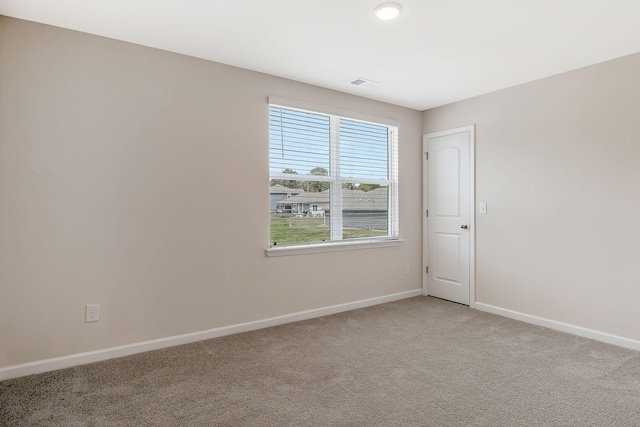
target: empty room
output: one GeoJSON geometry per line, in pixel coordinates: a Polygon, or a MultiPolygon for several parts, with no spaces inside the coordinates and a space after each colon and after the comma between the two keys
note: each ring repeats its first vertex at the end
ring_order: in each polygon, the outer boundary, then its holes
{"type": "Polygon", "coordinates": [[[398,1],[190,0],[0,0],[0,426],[640,426],[640,226],[640,3],[632,0],[606,1],[402,0],[398,1]]]}

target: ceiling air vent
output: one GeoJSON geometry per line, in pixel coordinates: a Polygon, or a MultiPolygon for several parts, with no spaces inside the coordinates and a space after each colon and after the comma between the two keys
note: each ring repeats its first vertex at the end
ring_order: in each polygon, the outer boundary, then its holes
{"type": "Polygon", "coordinates": [[[380,83],[373,81],[362,78],[356,78],[356,79],[350,82],[350,84],[364,88],[371,88],[378,85],[380,83]]]}

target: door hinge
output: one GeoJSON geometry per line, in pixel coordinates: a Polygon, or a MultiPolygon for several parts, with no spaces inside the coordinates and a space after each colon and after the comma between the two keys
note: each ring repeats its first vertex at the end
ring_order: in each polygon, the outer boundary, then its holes
{"type": "Polygon", "coordinates": [[[429,213],[428,208],[426,211],[426,216],[428,219],[429,213]]]}
{"type": "Polygon", "coordinates": [[[429,153],[427,152],[425,152],[426,158],[427,161],[429,158],[429,153]]]}
{"type": "Polygon", "coordinates": [[[426,266],[425,271],[426,269],[425,273],[428,274],[428,266],[426,266]]]}

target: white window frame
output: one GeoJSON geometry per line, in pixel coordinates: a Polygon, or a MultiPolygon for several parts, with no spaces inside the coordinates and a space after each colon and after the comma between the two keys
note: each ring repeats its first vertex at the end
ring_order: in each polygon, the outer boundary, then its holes
{"type": "Polygon", "coordinates": [[[403,241],[400,237],[399,230],[398,171],[398,135],[399,121],[322,106],[277,97],[272,96],[268,97],[268,107],[279,107],[330,116],[332,133],[331,138],[331,176],[306,175],[277,173],[270,173],[269,180],[278,179],[322,181],[331,183],[331,211],[330,242],[312,243],[305,243],[275,247],[270,247],[264,251],[268,257],[336,251],[396,246],[400,245],[403,241]],[[389,127],[388,163],[389,177],[385,180],[368,179],[360,180],[341,177],[339,170],[339,127],[336,122],[340,119],[360,121],[389,127]],[[375,183],[389,186],[389,197],[388,224],[389,235],[385,236],[365,238],[342,240],[342,182],[358,182],[375,183]]]}

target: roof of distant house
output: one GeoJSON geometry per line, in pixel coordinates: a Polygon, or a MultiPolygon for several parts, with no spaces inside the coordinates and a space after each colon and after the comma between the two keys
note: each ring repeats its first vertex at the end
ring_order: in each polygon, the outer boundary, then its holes
{"type": "Polygon", "coordinates": [[[303,192],[305,191],[301,188],[292,188],[286,187],[280,184],[276,184],[272,186],[271,186],[269,190],[270,195],[271,194],[298,194],[303,192]]]}
{"type": "MultiPolygon", "coordinates": [[[[367,192],[359,190],[342,189],[342,207],[344,211],[371,210],[388,210],[388,193],[386,187],[381,187],[367,192]]],[[[302,204],[318,204],[329,205],[329,194],[330,190],[325,190],[321,192],[304,192],[283,200],[277,202],[278,205],[291,204],[295,203],[302,204]]],[[[324,209],[328,210],[328,206],[324,209]]]]}

